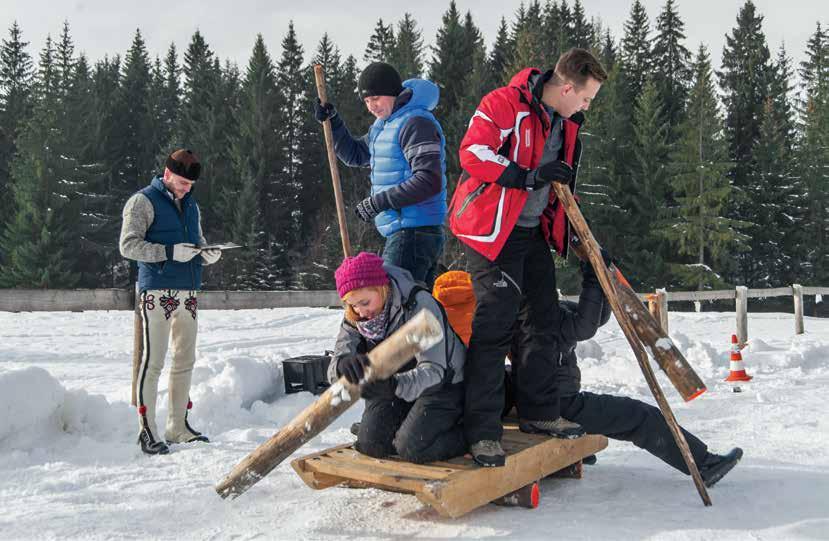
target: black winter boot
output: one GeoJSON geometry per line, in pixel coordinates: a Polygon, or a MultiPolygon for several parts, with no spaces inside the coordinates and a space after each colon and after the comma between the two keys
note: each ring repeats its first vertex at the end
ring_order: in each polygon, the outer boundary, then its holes
{"type": "Polygon", "coordinates": [[[170,451],[168,446],[163,441],[156,441],[149,430],[145,428],[143,428],[140,433],[138,438],[138,442],[140,445],[143,452],[149,455],[160,455],[169,454],[170,451]]]}
{"type": "Polygon", "coordinates": [[[708,453],[705,458],[699,466],[699,471],[704,483],[706,487],[710,488],[726,475],[739,461],[743,455],[743,450],[738,447],[733,449],[724,455],[720,455],[708,453]]]}

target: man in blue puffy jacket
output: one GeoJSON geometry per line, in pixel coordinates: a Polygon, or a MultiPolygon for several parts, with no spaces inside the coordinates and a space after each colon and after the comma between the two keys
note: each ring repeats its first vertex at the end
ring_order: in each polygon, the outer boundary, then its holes
{"type": "Polygon", "coordinates": [[[443,227],[446,213],[445,139],[440,125],[432,113],[438,102],[439,92],[437,85],[425,79],[410,79],[403,82],[394,67],[382,62],[375,62],[365,68],[358,80],[359,93],[369,111],[376,119],[367,134],[358,138],[353,137],[332,103],[315,103],[315,117],[319,121],[331,120],[336,155],[348,166],[371,167],[371,195],[356,205],[355,212],[365,222],[374,221],[379,232],[386,240],[382,256],[386,262],[408,270],[416,281],[424,282],[430,290],[436,277],[437,263],[445,242],[443,227]]]}
{"type": "Polygon", "coordinates": [[[201,287],[202,266],[215,263],[222,253],[217,249],[203,250],[199,247],[207,244],[202,233],[199,208],[191,193],[201,169],[198,157],[191,150],[179,149],[170,154],[166,161],[163,176],[156,176],[149,185],[132,196],[125,204],[119,246],[124,257],[138,262],[138,279],[143,330],[143,354],[135,376],[135,400],[139,417],[139,444],[145,454],[168,454],[168,443],[206,442],[207,438],[188,424],[187,414],[192,405],[189,393],[194,364],[197,329],[197,292],[201,287]],[[169,406],[164,440],[158,434],[155,417],[159,379],[169,343],[172,342],[172,363],[168,385],[169,406]]]}

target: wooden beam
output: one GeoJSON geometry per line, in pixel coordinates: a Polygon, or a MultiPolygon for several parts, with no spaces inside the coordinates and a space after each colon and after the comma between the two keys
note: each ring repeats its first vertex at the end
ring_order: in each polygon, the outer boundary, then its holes
{"type": "Polygon", "coordinates": [[[748,288],[744,286],[737,286],[735,291],[736,305],[736,321],[738,342],[741,348],[746,345],[748,338],[748,307],[747,303],[748,297],[748,288]]]}
{"type": "MultiPolygon", "coordinates": [[[[696,464],[683,434],[657,380],[641,342],[637,336],[628,313],[623,310],[610,271],[605,264],[601,255],[599,246],[592,234],[571,191],[568,186],[558,182],[552,182],[551,186],[555,192],[559,203],[565,211],[572,227],[587,252],[589,260],[595,271],[607,299],[610,304],[617,321],[632,349],[653,395],[669,427],[691,475],[698,492],[705,506],[710,506],[712,502],[700,475],[696,464]]],[[[647,315],[647,311],[642,307],[642,311],[647,315]]]]}
{"type": "Polygon", "coordinates": [[[804,334],[803,298],[803,287],[798,284],[794,284],[792,287],[794,306],[795,334],[804,334]]]}

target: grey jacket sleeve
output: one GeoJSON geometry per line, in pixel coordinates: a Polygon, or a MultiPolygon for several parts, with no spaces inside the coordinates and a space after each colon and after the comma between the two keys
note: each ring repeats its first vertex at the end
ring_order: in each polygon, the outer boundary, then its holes
{"type": "Polygon", "coordinates": [[[161,262],[169,259],[164,244],[150,243],[145,240],[145,236],[154,219],[154,212],[152,204],[147,197],[138,192],[128,200],[123,210],[123,218],[119,244],[120,252],[125,258],[137,261],[148,262],[161,262]]]}
{"type": "Polygon", "coordinates": [[[342,323],[335,343],[334,354],[328,368],[328,378],[330,383],[335,383],[340,377],[337,371],[337,364],[341,358],[358,353],[358,347],[363,338],[355,328],[344,319],[342,323]]]}
{"type": "Polygon", "coordinates": [[[398,209],[418,203],[431,197],[440,192],[442,188],[442,167],[440,158],[442,144],[437,128],[430,119],[419,116],[415,116],[410,118],[400,130],[399,143],[412,171],[412,176],[398,185],[372,196],[375,204],[379,210],[398,209]]]}
{"type": "Polygon", "coordinates": [[[399,373],[394,376],[397,380],[396,395],[401,399],[412,402],[426,392],[435,388],[443,383],[445,372],[450,361],[447,357],[447,339],[452,339],[446,335],[447,324],[439,307],[436,300],[427,292],[421,290],[416,297],[418,308],[428,310],[444,325],[444,339],[427,350],[416,355],[417,365],[412,369],[405,372],[399,373]]]}

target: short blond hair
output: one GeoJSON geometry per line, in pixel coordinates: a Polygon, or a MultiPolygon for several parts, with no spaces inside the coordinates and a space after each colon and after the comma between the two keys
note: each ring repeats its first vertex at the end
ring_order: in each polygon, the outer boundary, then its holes
{"type": "Polygon", "coordinates": [[[345,294],[341,299],[345,313],[345,319],[351,323],[355,324],[362,319],[360,317],[355,311],[348,301],[351,296],[356,292],[364,290],[372,290],[380,293],[382,301],[384,305],[390,294],[390,287],[388,283],[380,286],[369,286],[352,290],[345,294]]]}

